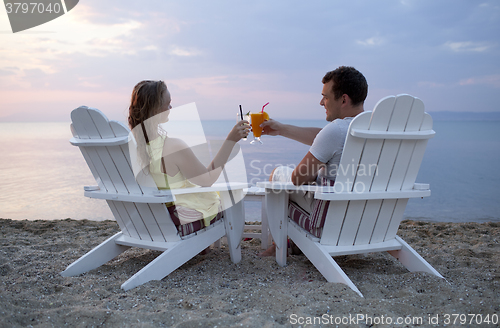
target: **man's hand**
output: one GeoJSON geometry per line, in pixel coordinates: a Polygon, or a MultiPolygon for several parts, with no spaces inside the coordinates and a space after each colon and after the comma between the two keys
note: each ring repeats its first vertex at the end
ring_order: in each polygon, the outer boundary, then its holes
{"type": "Polygon", "coordinates": [[[260,125],[263,129],[262,134],[265,135],[270,135],[274,136],[281,135],[280,131],[282,130],[283,126],[283,124],[279,122],[272,119],[268,119],[270,120],[265,121],[260,125]]]}

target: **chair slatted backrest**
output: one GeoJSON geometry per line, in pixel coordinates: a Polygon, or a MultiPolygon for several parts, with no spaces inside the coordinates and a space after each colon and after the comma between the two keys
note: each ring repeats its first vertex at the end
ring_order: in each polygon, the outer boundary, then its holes
{"type": "MultiPolygon", "coordinates": [[[[431,117],[425,112],[423,103],[420,99],[407,95],[399,95],[383,98],[375,107],[374,112],[365,112],[357,116],[350,125],[336,179],[335,186],[336,192],[350,192],[359,193],[363,192],[400,191],[409,190],[413,188],[428,140],[428,136],[433,134],[431,117]]],[[[404,213],[408,198],[376,200],[355,200],[330,203],[329,214],[325,223],[321,243],[331,245],[345,246],[369,244],[394,239],[404,213]]]]}
{"type": "MultiPolygon", "coordinates": [[[[78,145],[100,189],[110,194],[116,194],[116,200],[106,200],[122,232],[128,236],[142,240],[163,242],[179,240],[176,227],[171,220],[169,213],[164,204],[144,203],[137,203],[119,200],[121,195],[151,195],[158,188],[146,187],[136,181],[132,168],[128,143],[134,141],[129,129],[120,122],[108,121],[107,117],[99,110],[82,106],[71,112],[73,137],[81,141],[87,141],[86,145],[78,145]],[[103,146],[98,143],[103,140],[117,140],[114,144],[103,146]]],[[[154,185],[154,182],[148,181],[148,186],[154,185]]]]}

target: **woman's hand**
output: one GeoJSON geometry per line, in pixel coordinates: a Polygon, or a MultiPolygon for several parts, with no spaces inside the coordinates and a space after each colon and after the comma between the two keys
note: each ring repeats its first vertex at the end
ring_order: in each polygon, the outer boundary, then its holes
{"type": "Polygon", "coordinates": [[[236,124],[229,133],[226,139],[232,141],[237,142],[241,139],[247,137],[250,131],[250,125],[248,121],[244,120],[237,122],[236,124]]]}

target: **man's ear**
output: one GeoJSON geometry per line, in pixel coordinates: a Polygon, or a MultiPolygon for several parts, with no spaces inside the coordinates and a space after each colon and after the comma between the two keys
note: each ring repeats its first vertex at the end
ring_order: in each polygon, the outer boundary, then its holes
{"type": "Polygon", "coordinates": [[[347,94],[343,94],[342,97],[342,103],[348,105],[350,105],[352,102],[350,98],[347,94]]]}

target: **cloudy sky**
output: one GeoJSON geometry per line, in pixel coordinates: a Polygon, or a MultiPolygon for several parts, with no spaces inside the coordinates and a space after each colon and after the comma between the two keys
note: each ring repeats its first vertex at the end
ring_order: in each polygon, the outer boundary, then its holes
{"type": "Polygon", "coordinates": [[[300,0],[253,1],[231,0],[147,0],[81,0],[75,8],[62,17],[23,32],[12,33],[5,9],[0,7],[0,121],[70,121],[69,112],[81,104],[101,109],[112,119],[125,120],[131,89],[142,79],[160,79],[166,82],[172,94],[174,107],[195,101],[202,119],[233,119],[241,104],[244,110],[257,110],[269,101],[268,111],[274,118],[297,118],[322,119],[326,116],[319,104],[322,86],[321,79],[326,72],[342,65],[354,66],[366,76],[370,87],[365,109],[370,110],[380,98],[391,94],[409,93],[422,99],[428,111],[500,111],[500,1],[424,0],[384,0],[370,1],[300,0]]]}

